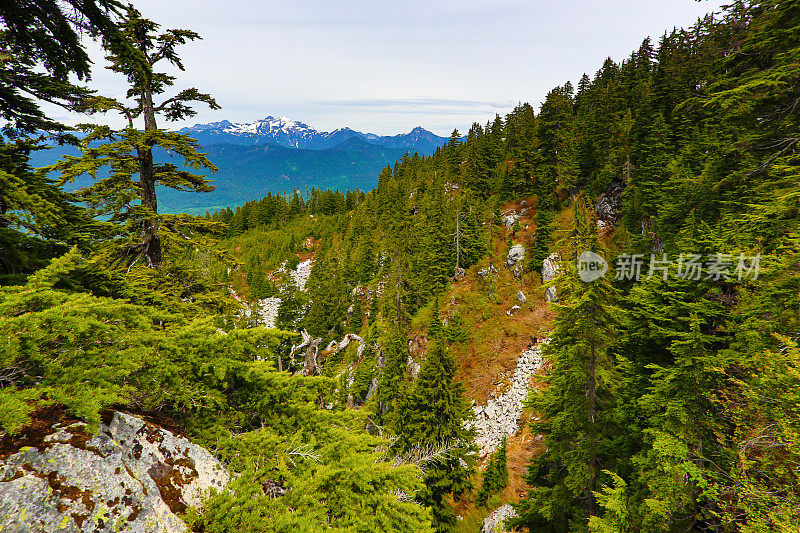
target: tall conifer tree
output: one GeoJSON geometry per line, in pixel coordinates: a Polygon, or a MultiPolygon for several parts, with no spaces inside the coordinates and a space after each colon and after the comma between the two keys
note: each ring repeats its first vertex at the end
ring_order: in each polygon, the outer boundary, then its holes
{"type": "MultiPolygon", "coordinates": [[[[419,492],[417,498],[432,509],[434,526],[437,531],[446,532],[455,522],[455,517],[444,499],[449,493],[458,496],[471,489],[469,476],[475,462],[471,449],[472,434],[462,426],[471,412],[463,395],[463,386],[454,379],[455,361],[446,348],[440,333],[431,339],[426,359],[422,365],[419,375],[410,391],[400,400],[394,424],[397,438],[393,446],[397,453],[407,452],[416,447],[442,448],[448,451],[443,459],[430,462],[424,466],[426,488],[419,492]]],[[[433,327],[433,332],[441,332],[441,328],[433,327]]],[[[438,315],[438,306],[434,312],[438,315]]]]}
{"type": "Polygon", "coordinates": [[[586,529],[587,519],[599,513],[594,495],[603,468],[607,468],[613,456],[613,395],[618,383],[612,357],[608,350],[617,329],[617,292],[605,278],[586,283],[578,277],[573,262],[581,251],[598,251],[595,222],[591,208],[581,196],[575,199],[575,223],[568,242],[562,243],[569,251],[561,265],[565,272],[559,277],[555,330],[546,351],[553,365],[547,380],[548,386],[532,396],[528,404],[542,419],[533,424],[534,430],[544,435],[547,451],[535,459],[529,467],[526,480],[532,488],[525,499],[516,506],[519,515],[514,524],[535,529],[547,525],[555,531],[581,531],[586,529]]]}
{"type": "Polygon", "coordinates": [[[156,192],[157,184],[181,190],[206,192],[214,189],[203,176],[180,168],[173,163],[156,163],[157,148],[180,157],[184,167],[217,169],[198,149],[194,142],[184,135],[158,128],[156,118],[159,114],[169,121],[180,120],[197,114],[188,104],[195,102],[207,103],[213,110],[219,108],[214,99],[194,88],[186,89],[157,103],[153,99],[174,84],[175,77],[155,70],[157,64],[165,62],[183,71],[183,64],[177,53],[177,47],[200,36],[189,30],[173,29],[156,35],[159,25],[145,18],[133,7],[129,7],[120,27],[122,34],[131,47],[120,51],[107,39],[105,43],[110,63],[109,69],[125,76],[129,84],[127,98],[134,99],[132,104],[109,97],[89,97],[81,105],[81,110],[88,113],[116,112],[122,114],[129,125],[124,130],[114,131],[106,126],[84,126],[89,135],[82,141],[82,157],[70,157],[49,169],[61,171],[63,181],[69,181],[86,172],[95,177],[102,166],[110,166],[110,176],[100,179],[81,192],[82,200],[96,208],[97,214],[111,216],[111,221],[128,224],[132,237],[125,248],[119,252],[120,258],[131,263],[142,257],[147,267],[158,268],[162,260],[162,239],[156,192]]]}

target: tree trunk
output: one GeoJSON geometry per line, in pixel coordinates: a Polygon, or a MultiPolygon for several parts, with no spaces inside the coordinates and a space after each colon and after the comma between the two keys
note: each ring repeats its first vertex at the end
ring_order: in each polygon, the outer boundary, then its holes
{"type": "Polygon", "coordinates": [[[314,375],[316,371],[321,371],[317,359],[319,352],[319,345],[323,338],[316,338],[311,340],[305,350],[304,364],[302,372],[302,375],[309,376],[314,375]]]}
{"type": "MultiPolygon", "coordinates": [[[[152,216],[143,220],[142,253],[145,257],[150,268],[159,268],[162,258],[162,251],[157,218],[158,208],[155,188],[156,182],[155,171],[151,146],[136,149],[139,159],[140,180],[139,181],[141,204],[152,212],[152,216]]],[[[157,129],[151,91],[147,88],[142,91],[143,115],[145,123],[145,132],[157,129]]]]}
{"type": "MultiPolygon", "coordinates": [[[[596,346],[591,343],[591,353],[588,372],[588,384],[587,397],[589,421],[590,426],[589,433],[589,437],[593,445],[595,444],[595,430],[594,430],[596,411],[596,346]]],[[[587,509],[589,517],[597,515],[596,502],[594,495],[596,488],[596,479],[597,459],[593,452],[589,465],[590,471],[590,477],[588,491],[588,496],[587,509]]]]}
{"type": "Polygon", "coordinates": [[[596,400],[596,380],[595,376],[596,368],[596,348],[593,343],[591,346],[591,354],[589,362],[588,376],[587,395],[589,422],[593,426],[595,422],[596,400]]]}
{"type": "Polygon", "coordinates": [[[456,213],[456,239],[455,237],[456,245],[456,262],[455,275],[456,279],[459,275],[460,265],[460,214],[457,208],[456,213]]]}

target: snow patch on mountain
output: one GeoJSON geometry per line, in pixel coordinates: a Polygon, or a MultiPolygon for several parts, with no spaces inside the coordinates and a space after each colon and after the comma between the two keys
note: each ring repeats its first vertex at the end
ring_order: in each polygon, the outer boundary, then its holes
{"type": "Polygon", "coordinates": [[[418,126],[408,133],[391,136],[379,136],[375,134],[358,132],[347,127],[337,129],[330,132],[321,132],[300,121],[293,120],[285,116],[276,117],[268,116],[255,122],[245,123],[235,123],[225,120],[208,124],[197,124],[179,131],[197,139],[200,145],[206,146],[222,143],[248,145],[276,144],[284,147],[317,150],[325,150],[333,148],[354,138],[361,139],[367,143],[387,148],[404,148],[411,152],[418,152],[422,154],[429,154],[446,142],[447,138],[438,136],[418,126]]]}

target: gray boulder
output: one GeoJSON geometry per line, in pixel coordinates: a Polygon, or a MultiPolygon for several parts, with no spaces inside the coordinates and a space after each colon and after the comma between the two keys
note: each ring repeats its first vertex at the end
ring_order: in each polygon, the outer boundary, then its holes
{"type": "Polygon", "coordinates": [[[189,531],[179,516],[190,506],[200,509],[203,500],[214,490],[222,491],[229,481],[228,471],[210,452],[186,439],[131,415],[115,412],[107,423],[101,424],[98,435],[91,435],[83,422],[57,424],[52,433],[0,459],[0,530],[5,532],[58,531],[68,532],[90,532],[183,533],[189,531]]]}
{"type": "Polygon", "coordinates": [[[516,244],[511,247],[509,251],[506,259],[506,263],[508,267],[513,267],[519,262],[523,260],[525,255],[526,249],[522,244],[516,244]]]}
{"type": "MultiPolygon", "coordinates": [[[[560,270],[558,264],[560,261],[560,254],[553,252],[543,262],[541,271],[543,283],[547,284],[556,278],[559,274],[560,270]]],[[[556,301],[557,299],[556,289],[553,287],[548,287],[545,292],[546,301],[556,301]]]]}
{"type": "Polygon", "coordinates": [[[508,530],[504,526],[504,522],[506,519],[518,516],[510,504],[506,504],[497,509],[484,519],[482,529],[482,533],[504,533],[508,530]]]}
{"type": "Polygon", "coordinates": [[[516,214],[515,213],[512,213],[505,215],[502,217],[502,221],[503,225],[507,228],[511,228],[514,224],[520,217],[516,214]]]}
{"type": "Polygon", "coordinates": [[[520,290],[517,293],[516,297],[518,301],[524,303],[527,299],[524,293],[520,290]]]}

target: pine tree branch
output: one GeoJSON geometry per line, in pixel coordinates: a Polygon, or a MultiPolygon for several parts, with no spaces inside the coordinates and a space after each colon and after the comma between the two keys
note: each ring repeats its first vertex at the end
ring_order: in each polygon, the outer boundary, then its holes
{"type": "Polygon", "coordinates": [[[783,144],[785,145],[780,151],[776,153],[754,170],[747,173],[745,177],[752,177],[760,174],[767,170],[768,167],[776,160],[791,150],[800,140],[800,138],[795,137],[784,139],[775,144],[783,144]]]}

